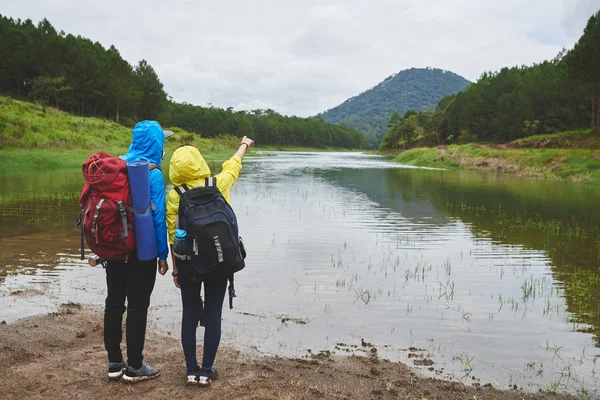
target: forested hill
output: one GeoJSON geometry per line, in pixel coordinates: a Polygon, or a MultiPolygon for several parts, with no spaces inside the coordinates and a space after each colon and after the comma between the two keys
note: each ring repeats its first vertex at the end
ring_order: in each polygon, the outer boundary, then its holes
{"type": "Polygon", "coordinates": [[[386,131],[391,116],[396,112],[402,115],[409,110],[419,111],[429,108],[434,108],[445,95],[458,93],[467,87],[470,82],[458,75],[451,72],[438,69],[418,69],[414,68],[402,71],[387,78],[375,87],[347,100],[340,105],[321,114],[325,121],[340,124],[356,129],[366,134],[371,145],[377,146],[386,131]]]}
{"type": "MultiPolygon", "coordinates": [[[[6,95],[22,100],[35,101],[44,107],[52,106],[77,115],[106,118],[130,126],[143,119],[158,120],[162,125],[183,128],[205,137],[213,137],[223,135],[250,136],[259,144],[267,145],[358,148],[363,147],[365,140],[359,132],[347,127],[327,123],[319,118],[303,118],[283,116],[271,110],[235,111],[231,109],[209,108],[171,102],[156,72],[148,62],[143,59],[133,66],[123,58],[115,46],[106,49],[99,43],[83,37],[57,31],[48,20],[44,19],[36,25],[30,20],[17,20],[0,15],[0,95],[6,95]]],[[[7,120],[0,113],[0,134],[7,120]]]]}
{"type": "Polygon", "coordinates": [[[484,73],[479,80],[460,93],[444,97],[434,110],[416,111],[393,115],[389,122],[389,130],[379,148],[383,150],[459,143],[488,142],[504,143],[539,134],[551,134],[591,127],[595,134],[600,135],[600,10],[590,17],[582,35],[570,51],[563,50],[553,59],[529,66],[507,67],[495,72],[484,73]]]}

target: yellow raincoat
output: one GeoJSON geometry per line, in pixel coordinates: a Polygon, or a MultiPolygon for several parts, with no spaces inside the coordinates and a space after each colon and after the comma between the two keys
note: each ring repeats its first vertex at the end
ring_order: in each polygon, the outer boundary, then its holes
{"type": "MultiPolygon", "coordinates": [[[[170,180],[174,187],[185,184],[190,189],[200,186],[204,186],[205,178],[210,177],[211,172],[209,167],[198,149],[192,146],[184,146],[175,150],[170,161],[169,174],[170,180]]],[[[241,158],[234,156],[222,164],[222,172],[216,176],[217,186],[228,203],[230,203],[230,189],[236,181],[242,168],[241,158]]],[[[180,195],[172,188],[167,195],[167,208],[166,215],[169,241],[170,245],[174,243],[175,225],[179,207],[180,195]]]]}

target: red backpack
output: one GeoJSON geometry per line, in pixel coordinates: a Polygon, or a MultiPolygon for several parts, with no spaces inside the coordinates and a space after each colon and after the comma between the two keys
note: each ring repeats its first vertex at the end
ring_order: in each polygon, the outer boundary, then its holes
{"type": "Polygon", "coordinates": [[[132,206],[127,171],[127,163],[122,159],[115,157],[103,152],[99,152],[91,155],[83,165],[82,170],[85,182],[79,202],[82,211],[81,220],[83,234],[90,250],[104,260],[120,260],[127,259],[129,254],[135,249],[134,220],[131,210],[132,206]]]}
{"type": "MultiPolygon", "coordinates": [[[[79,202],[82,212],[80,220],[82,232],[82,241],[81,248],[83,260],[83,236],[91,251],[104,260],[127,260],[129,255],[135,248],[134,218],[128,177],[127,164],[123,159],[112,156],[104,152],[98,152],[91,155],[82,166],[83,175],[86,182],[82,191],[79,202]]],[[[157,165],[150,164],[150,170],[161,168],[157,165]]]]}

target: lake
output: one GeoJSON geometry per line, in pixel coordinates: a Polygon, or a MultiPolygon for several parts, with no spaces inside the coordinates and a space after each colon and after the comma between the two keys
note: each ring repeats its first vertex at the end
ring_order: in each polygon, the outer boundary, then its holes
{"type": "MultiPolygon", "coordinates": [[[[590,185],[528,179],[480,172],[428,170],[402,166],[378,156],[355,153],[306,153],[276,152],[266,156],[245,159],[242,173],[231,194],[248,254],[246,268],[237,275],[235,309],[224,310],[223,343],[253,353],[297,357],[328,350],[336,354],[365,354],[366,343],[373,344],[381,357],[415,366],[422,374],[508,388],[516,385],[532,391],[543,390],[598,393],[598,379],[595,372],[600,334],[600,190],[590,185]]],[[[78,212],[77,202],[82,182],[80,170],[0,177],[0,320],[12,321],[26,316],[55,311],[60,304],[70,301],[101,308],[106,293],[104,269],[91,267],[78,259],[79,233],[74,225],[78,212]]],[[[170,276],[158,277],[151,301],[150,326],[166,334],[179,336],[181,311],[180,296],[170,276]]]]}

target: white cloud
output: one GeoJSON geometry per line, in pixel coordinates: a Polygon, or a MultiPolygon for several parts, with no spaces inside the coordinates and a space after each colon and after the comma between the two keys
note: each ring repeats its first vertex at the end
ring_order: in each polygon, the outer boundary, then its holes
{"type": "Polygon", "coordinates": [[[586,24],[591,15],[600,10],[600,3],[596,0],[572,0],[570,1],[565,1],[564,4],[563,16],[561,22],[564,29],[569,36],[574,39],[578,38],[581,35],[586,24]]]}
{"type": "Polygon", "coordinates": [[[507,66],[529,64],[554,57],[562,47],[570,48],[581,34],[588,18],[600,7],[595,0],[406,0],[341,0],[337,1],[297,0],[219,1],[215,0],[127,1],[19,0],[3,4],[2,11],[4,15],[37,21],[45,17],[59,30],[82,35],[108,46],[114,44],[132,65],[144,57],[156,69],[168,93],[177,101],[241,109],[270,108],[286,114],[311,115],[335,106],[348,98],[375,85],[389,75],[405,68],[431,66],[451,70],[475,81],[483,72],[507,66]]]}

